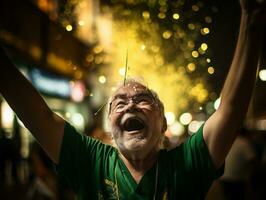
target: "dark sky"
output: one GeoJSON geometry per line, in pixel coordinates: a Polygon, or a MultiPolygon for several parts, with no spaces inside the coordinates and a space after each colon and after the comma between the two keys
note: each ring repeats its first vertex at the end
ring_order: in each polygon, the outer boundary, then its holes
{"type": "Polygon", "coordinates": [[[237,0],[232,1],[228,2],[217,1],[216,3],[218,10],[218,12],[213,19],[212,27],[211,32],[209,39],[209,44],[212,54],[213,63],[216,68],[216,73],[213,79],[211,80],[218,90],[220,90],[222,86],[227,72],[232,60],[234,51],[236,45],[236,41],[238,32],[240,16],[240,7],[237,0]]]}
{"type": "MultiPolygon", "coordinates": [[[[212,55],[214,66],[216,66],[216,73],[214,77],[210,80],[213,86],[216,87],[216,91],[220,91],[229,68],[232,60],[237,38],[239,26],[240,16],[240,6],[237,0],[231,1],[217,1],[216,3],[219,10],[213,21],[212,33],[210,36],[209,45],[213,55],[212,55]]],[[[266,116],[266,82],[258,79],[255,86],[254,95],[253,107],[255,116],[266,116]]],[[[260,67],[266,69],[266,38],[263,45],[262,62],[260,67]]]]}

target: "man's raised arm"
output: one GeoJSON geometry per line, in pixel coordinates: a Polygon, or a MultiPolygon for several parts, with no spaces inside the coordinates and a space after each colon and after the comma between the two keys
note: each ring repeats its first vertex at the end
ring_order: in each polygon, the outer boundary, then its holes
{"type": "Polygon", "coordinates": [[[266,17],[265,10],[266,12],[266,4],[255,0],[240,0],[242,11],[238,40],[233,60],[222,91],[221,99],[221,103],[218,109],[206,122],[203,131],[203,135],[213,161],[215,166],[217,167],[221,166],[233,142],[236,137],[240,127],[243,123],[251,97],[256,77],[256,74],[260,51],[263,38],[263,29],[265,25],[266,17]]]}
{"type": "Polygon", "coordinates": [[[0,92],[13,110],[24,124],[34,136],[44,149],[52,160],[57,164],[59,159],[59,154],[64,128],[64,120],[51,111],[35,88],[31,84],[16,68],[11,62],[6,55],[2,47],[0,45],[0,92]]]}

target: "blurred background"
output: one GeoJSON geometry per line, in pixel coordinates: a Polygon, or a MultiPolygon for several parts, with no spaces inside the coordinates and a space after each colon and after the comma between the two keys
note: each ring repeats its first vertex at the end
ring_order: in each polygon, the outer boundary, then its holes
{"type": "MultiPolygon", "coordinates": [[[[219,106],[220,94],[233,54],[239,26],[240,10],[237,0],[228,2],[205,0],[207,1],[191,0],[83,0],[0,0],[0,40],[6,47],[13,62],[40,92],[50,108],[74,125],[80,132],[94,137],[110,144],[110,139],[106,134],[108,127],[105,105],[110,95],[125,78],[136,78],[158,93],[165,106],[165,114],[169,128],[166,133],[173,146],[180,144],[187,136],[194,134],[199,127],[219,106]]],[[[75,199],[73,192],[57,178],[54,166],[5,101],[0,96],[0,199],[75,199]]],[[[266,175],[266,40],[264,42],[255,90],[243,128],[227,158],[224,176],[213,184],[206,199],[265,199],[266,175]]]]}

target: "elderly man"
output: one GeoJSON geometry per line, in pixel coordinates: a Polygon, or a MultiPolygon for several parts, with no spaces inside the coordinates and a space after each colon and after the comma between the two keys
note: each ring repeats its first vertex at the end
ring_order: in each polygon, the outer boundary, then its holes
{"type": "Polygon", "coordinates": [[[57,164],[59,173],[70,185],[77,194],[79,199],[204,199],[209,187],[214,179],[222,174],[222,165],[244,119],[251,96],[255,80],[260,48],[263,37],[263,29],[266,18],[265,13],[266,7],[264,2],[249,0],[240,0],[242,12],[241,22],[237,46],[230,70],[222,91],[222,100],[219,108],[194,135],[181,145],[172,150],[162,149],[162,143],[166,126],[166,122],[163,111],[163,105],[153,92],[138,82],[130,81],[116,91],[111,98],[109,116],[112,137],[116,144],[116,148],[106,145],[89,137],[80,134],[68,123],[51,111],[38,93],[26,79],[13,66],[1,49],[0,56],[1,65],[0,86],[0,91],[9,104],[42,146],[53,161],[57,164]]]}

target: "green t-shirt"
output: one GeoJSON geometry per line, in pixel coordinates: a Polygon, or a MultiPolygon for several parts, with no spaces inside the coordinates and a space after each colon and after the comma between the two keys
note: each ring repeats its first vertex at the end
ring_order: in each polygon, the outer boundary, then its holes
{"type": "Polygon", "coordinates": [[[115,199],[125,200],[154,199],[154,193],[156,193],[156,199],[169,199],[173,200],[180,199],[204,199],[205,196],[213,180],[222,174],[222,170],[216,170],[213,165],[206,145],[204,141],[202,131],[203,125],[197,133],[190,137],[181,145],[170,151],[160,150],[158,162],[144,175],[139,184],[136,183],[125,165],[119,156],[117,149],[109,145],[102,144],[101,142],[92,138],[78,133],[70,124],[66,123],[59,161],[58,170],[59,175],[66,181],[73,190],[77,193],[78,199],[104,199],[108,200],[115,199]]]}

